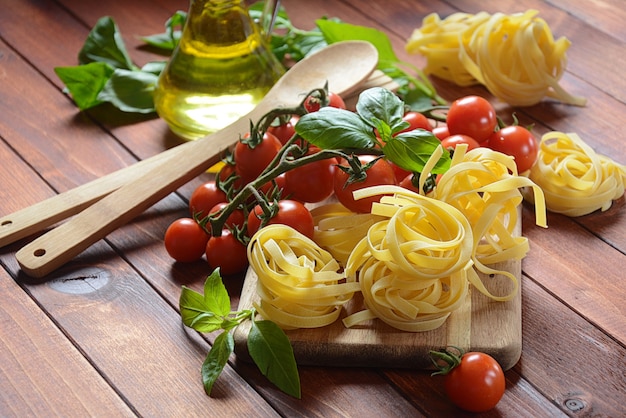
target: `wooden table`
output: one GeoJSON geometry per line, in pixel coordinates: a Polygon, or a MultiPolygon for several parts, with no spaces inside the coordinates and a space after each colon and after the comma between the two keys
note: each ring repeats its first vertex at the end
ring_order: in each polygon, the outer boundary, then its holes
{"type": "MultiPolygon", "coordinates": [[[[135,221],[113,233],[39,284],[21,273],[13,255],[26,241],[0,249],[0,416],[361,416],[463,416],[444,397],[441,381],[426,372],[384,369],[301,367],[302,400],[282,394],[252,366],[233,357],[209,398],[203,392],[198,371],[214,336],[201,336],[182,326],[177,306],[182,284],[199,289],[208,272],[206,264],[174,265],[163,248],[162,235],[171,221],[186,214],[186,200],[201,177],[160,202],[135,221]]],[[[81,1],[63,0],[0,0],[0,214],[4,215],[155,154],[180,142],[160,119],[148,117],[139,120],[104,111],[78,113],[52,68],[73,65],[88,32],[100,16],[110,15],[117,21],[134,61],[141,64],[157,58],[141,46],[138,36],[161,32],[166,19],[177,10],[187,10],[186,0],[81,1]]],[[[531,252],[523,262],[523,350],[520,362],[506,373],[507,391],[497,408],[484,416],[530,417],[577,416],[617,417],[626,415],[626,215],[623,196],[607,211],[575,219],[549,214],[549,229],[536,228],[531,208],[523,208],[523,232],[531,241],[531,252]]],[[[516,12],[535,7],[557,36],[567,36],[572,42],[564,87],[589,99],[586,107],[580,108],[546,102],[516,111],[523,124],[534,123],[537,136],[549,130],[576,132],[599,152],[626,164],[624,133],[626,122],[626,13],[621,0],[586,2],[523,0],[512,1],[486,0],[479,7],[490,12],[516,12]]],[[[404,53],[405,40],[426,14],[437,11],[442,17],[456,11],[479,12],[478,1],[370,1],[287,0],[283,3],[297,27],[311,28],[315,19],[323,15],[339,17],[348,22],[380,28],[389,35],[399,56],[422,67],[424,60],[404,53]]],[[[439,91],[448,101],[471,92],[489,97],[484,88],[458,88],[445,82],[435,81],[439,91]]],[[[227,285],[236,305],[242,279],[229,279],[227,285]]],[[[498,111],[513,111],[500,105],[498,111]]]]}

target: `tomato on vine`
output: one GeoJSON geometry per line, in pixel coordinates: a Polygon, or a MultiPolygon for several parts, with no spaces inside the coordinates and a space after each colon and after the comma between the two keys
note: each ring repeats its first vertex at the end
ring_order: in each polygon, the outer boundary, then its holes
{"type": "Polygon", "coordinates": [[[197,187],[192,194],[189,201],[189,206],[190,214],[195,217],[202,218],[206,216],[213,207],[219,203],[226,202],[228,200],[225,192],[218,187],[216,181],[208,181],[197,187]]]}
{"type": "Polygon", "coordinates": [[[365,172],[366,176],[364,179],[346,184],[351,176],[344,170],[339,167],[349,168],[348,162],[344,160],[335,170],[333,185],[335,194],[340,203],[353,212],[362,213],[368,213],[371,211],[372,203],[380,201],[380,196],[374,196],[357,200],[353,198],[353,191],[372,186],[381,185],[391,185],[396,184],[396,180],[393,168],[385,159],[372,155],[361,155],[358,158],[362,166],[373,163],[365,172]]]}
{"type": "MultiPolygon", "coordinates": [[[[278,205],[270,209],[272,216],[267,220],[266,225],[273,224],[281,224],[290,226],[304,235],[312,239],[314,232],[314,220],[309,210],[300,202],[295,200],[286,199],[278,201],[278,203],[270,203],[269,206],[278,205]]],[[[248,216],[247,232],[249,236],[253,236],[260,228],[265,215],[261,204],[257,204],[250,212],[248,216]]]]}
{"type": "Polygon", "coordinates": [[[240,141],[236,144],[234,152],[235,166],[235,170],[242,179],[244,185],[255,179],[261,174],[278,153],[282,146],[281,142],[275,136],[270,133],[266,132],[258,143],[253,147],[249,146],[246,141],[240,141]]]}
{"type": "Polygon", "coordinates": [[[240,241],[236,237],[231,230],[224,228],[220,236],[211,236],[205,246],[205,253],[207,261],[212,269],[219,268],[221,273],[228,276],[237,274],[242,272],[248,267],[247,252],[246,246],[240,241]]]}
{"type": "Polygon", "coordinates": [[[335,158],[329,158],[308,163],[290,170],[285,173],[285,194],[293,199],[308,203],[315,203],[320,202],[330,197],[333,193],[333,179],[336,161],[335,158]]]}
{"type": "MultiPolygon", "coordinates": [[[[311,95],[304,101],[304,106],[308,113],[316,112],[322,107],[321,98],[311,95]]],[[[346,109],[347,107],[343,99],[337,94],[329,91],[327,96],[328,102],[328,106],[337,108],[342,109],[346,109]]]]}
{"type": "Polygon", "coordinates": [[[299,118],[299,117],[295,115],[287,120],[280,120],[278,124],[273,124],[268,127],[267,131],[276,137],[284,145],[292,138],[295,133],[295,126],[299,118]]]}
{"type": "Polygon", "coordinates": [[[435,127],[434,127],[432,131],[435,136],[440,140],[442,140],[450,136],[450,133],[448,128],[447,125],[446,125],[441,124],[435,127]]]}
{"type": "Polygon", "coordinates": [[[493,133],[489,138],[487,146],[492,149],[514,157],[517,167],[519,173],[522,173],[530,169],[537,159],[538,151],[538,147],[537,142],[531,132],[522,126],[518,125],[512,125],[503,128],[493,133]]]}
{"type": "Polygon", "coordinates": [[[177,261],[182,262],[192,262],[201,259],[208,241],[209,237],[205,230],[200,226],[196,220],[189,218],[180,218],[175,221],[167,228],[164,238],[164,243],[166,250],[171,257],[177,261]]]}
{"type": "Polygon", "coordinates": [[[419,112],[413,111],[409,111],[403,115],[403,121],[409,123],[409,127],[400,132],[410,131],[417,129],[424,129],[430,131],[434,130],[430,122],[426,116],[419,112]]]}
{"type": "MultiPolygon", "coordinates": [[[[244,227],[246,218],[242,209],[234,209],[229,215],[226,219],[224,223],[224,227],[230,227],[232,228],[239,227],[240,229],[244,227]]],[[[209,211],[209,215],[213,215],[229,206],[229,202],[221,202],[216,205],[209,211]]],[[[207,225],[208,228],[211,225],[207,225]]]]}
{"type": "Polygon", "coordinates": [[[448,348],[442,351],[431,351],[431,355],[435,364],[439,371],[433,374],[445,374],[445,390],[448,397],[455,405],[464,410],[471,412],[484,412],[494,408],[503,396],[505,389],[505,379],[503,371],[498,362],[488,354],[480,352],[470,352],[464,353],[456,348],[454,353],[448,348]]]}
{"type": "Polygon", "coordinates": [[[446,117],[446,122],[451,135],[460,134],[467,135],[473,138],[479,143],[487,139],[494,131],[497,125],[497,118],[495,110],[489,101],[479,96],[467,96],[456,100],[451,104],[446,117]]]}
{"type": "Polygon", "coordinates": [[[468,144],[468,151],[477,148],[481,145],[473,138],[467,135],[457,134],[456,135],[452,135],[442,140],[441,144],[445,150],[450,148],[454,149],[459,144],[468,144]]]}

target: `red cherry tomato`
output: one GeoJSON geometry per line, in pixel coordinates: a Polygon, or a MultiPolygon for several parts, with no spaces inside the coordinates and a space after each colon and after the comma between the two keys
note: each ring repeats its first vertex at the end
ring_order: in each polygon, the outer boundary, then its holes
{"type": "Polygon", "coordinates": [[[433,128],[429,120],[421,113],[414,111],[410,111],[404,114],[403,120],[409,123],[409,127],[400,132],[410,131],[416,129],[424,129],[430,131],[432,131],[433,128]]]}
{"type": "MultiPolygon", "coordinates": [[[[303,203],[293,200],[288,199],[278,201],[278,213],[268,221],[267,224],[281,224],[290,226],[304,235],[312,239],[314,232],[314,223],[313,218],[309,210],[305,207],[303,203]]],[[[259,230],[263,214],[263,210],[260,205],[256,205],[250,212],[248,216],[247,232],[249,236],[253,236],[259,230]]]]}
{"type": "Polygon", "coordinates": [[[236,191],[240,190],[243,185],[243,181],[242,180],[237,173],[235,164],[225,164],[220,170],[217,176],[222,184],[230,180],[231,176],[238,176],[231,184],[234,190],[236,191]]]}
{"type": "Polygon", "coordinates": [[[468,144],[468,151],[477,148],[481,146],[476,140],[469,136],[465,135],[458,134],[456,135],[452,135],[442,140],[441,143],[444,149],[452,148],[453,149],[459,144],[468,144]]]}
{"type": "Polygon", "coordinates": [[[240,141],[236,144],[234,152],[235,164],[236,171],[241,177],[244,185],[255,179],[256,179],[275,157],[282,146],[281,142],[271,133],[266,132],[259,144],[252,148],[240,141]]]}
{"type": "Polygon", "coordinates": [[[226,194],[223,191],[219,189],[214,181],[209,181],[197,187],[192,194],[189,201],[189,208],[191,216],[202,218],[206,216],[213,207],[219,203],[228,201],[226,194]]]}
{"type": "MultiPolygon", "coordinates": [[[[367,175],[365,180],[358,182],[354,182],[346,186],[349,175],[340,169],[336,168],[334,178],[334,191],[337,198],[345,207],[354,212],[363,213],[368,213],[371,211],[372,203],[379,201],[381,196],[376,196],[355,200],[353,196],[353,191],[372,186],[379,185],[389,185],[396,184],[395,175],[392,166],[384,159],[380,158],[366,171],[367,175]]],[[[363,155],[358,157],[363,166],[378,157],[370,155],[363,155]]],[[[341,165],[348,167],[347,161],[343,161],[341,165]]]]}
{"type": "Polygon", "coordinates": [[[171,257],[177,261],[182,262],[191,262],[199,260],[204,253],[209,236],[195,220],[190,218],[182,218],[175,221],[167,228],[164,238],[164,243],[166,250],[171,257]]]}
{"type": "Polygon", "coordinates": [[[448,128],[447,125],[439,125],[435,127],[434,127],[432,131],[435,136],[440,140],[442,140],[450,136],[450,133],[448,128]]]}
{"type": "Polygon", "coordinates": [[[206,245],[205,252],[208,264],[214,269],[219,268],[221,274],[227,276],[237,274],[242,272],[248,267],[247,252],[246,246],[238,240],[229,229],[224,229],[220,237],[211,236],[206,245]]]}
{"type": "MultiPolygon", "coordinates": [[[[245,221],[245,216],[243,210],[239,209],[235,209],[227,218],[224,224],[224,227],[236,227],[243,228],[245,221]]],[[[209,214],[214,214],[226,207],[228,204],[227,202],[219,203],[210,210],[209,214]]],[[[211,226],[207,224],[207,228],[211,226]]]]}
{"type": "Polygon", "coordinates": [[[467,135],[473,138],[479,143],[486,139],[493,133],[497,123],[496,113],[490,102],[483,98],[478,96],[467,96],[453,102],[449,109],[446,119],[449,131],[451,135],[460,134],[467,135]]]}
{"type": "Polygon", "coordinates": [[[406,176],[400,181],[399,186],[405,188],[414,192],[419,193],[419,188],[414,185],[412,180],[414,175],[411,173],[406,176]]]}
{"type": "Polygon", "coordinates": [[[518,125],[513,125],[501,129],[493,134],[489,139],[487,146],[492,149],[514,157],[518,169],[518,173],[522,173],[530,169],[537,159],[538,151],[538,147],[537,142],[531,132],[527,129],[518,125]]]}
{"type": "Polygon", "coordinates": [[[295,133],[295,126],[299,118],[298,116],[294,116],[279,125],[272,125],[266,130],[279,139],[280,142],[284,145],[287,141],[291,139],[295,133]]]}
{"type": "MultiPolygon", "coordinates": [[[[309,96],[305,101],[304,106],[308,113],[317,112],[321,107],[321,103],[319,98],[313,96],[309,96]]],[[[338,95],[330,91],[327,96],[329,101],[328,106],[342,109],[346,109],[346,105],[343,99],[338,95]]]]}
{"type": "Polygon", "coordinates": [[[397,182],[405,178],[412,173],[411,171],[404,169],[396,164],[390,161],[389,162],[389,163],[392,168],[393,169],[396,181],[397,182]]]}
{"type": "Polygon", "coordinates": [[[285,190],[287,195],[291,198],[302,202],[313,203],[319,202],[326,199],[332,195],[333,191],[333,179],[336,160],[333,158],[323,160],[315,161],[285,172],[285,190]]]}
{"type": "Polygon", "coordinates": [[[462,355],[460,364],[452,369],[445,377],[445,387],[446,393],[450,400],[461,409],[472,412],[483,412],[494,408],[503,396],[505,389],[505,380],[503,371],[497,361],[487,354],[478,352],[469,352],[462,355]]]}

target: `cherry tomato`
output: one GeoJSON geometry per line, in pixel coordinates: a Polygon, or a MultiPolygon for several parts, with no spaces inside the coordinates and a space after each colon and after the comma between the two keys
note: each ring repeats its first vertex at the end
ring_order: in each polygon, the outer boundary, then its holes
{"type": "Polygon", "coordinates": [[[298,116],[293,116],[288,120],[278,125],[272,125],[266,130],[277,138],[283,145],[289,141],[295,133],[295,126],[299,118],[298,116]]]}
{"type": "Polygon", "coordinates": [[[481,146],[476,140],[469,136],[460,134],[455,134],[457,135],[452,135],[442,140],[441,143],[444,149],[453,148],[453,149],[459,144],[468,144],[468,151],[477,148],[481,146]]]}
{"type": "Polygon", "coordinates": [[[503,371],[497,361],[487,354],[478,352],[469,352],[462,355],[460,364],[452,369],[445,377],[445,387],[446,393],[450,400],[461,409],[472,412],[483,412],[494,408],[503,396],[505,389],[505,380],[503,371]]]}
{"type": "Polygon", "coordinates": [[[435,136],[440,140],[442,140],[450,136],[450,133],[448,128],[447,125],[439,125],[435,127],[434,127],[432,131],[435,136]]]}
{"type": "Polygon", "coordinates": [[[227,181],[233,176],[238,176],[231,184],[235,191],[240,190],[243,185],[244,185],[242,180],[237,173],[235,164],[225,164],[220,170],[217,175],[221,183],[225,183],[227,181]]]}
{"type": "Polygon", "coordinates": [[[414,185],[412,180],[414,175],[411,173],[406,176],[399,182],[399,186],[405,188],[414,192],[419,193],[419,188],[414,185]]]}
{"type": "MultiPolygon", "coordinates": [[[[243,210],[239,209],[235,209],[227,218],[224,224],[224,227],[238,227],[243,228],[245,221],[245,216],[243,210]]],[[[210,210],[209,214],[214,214],[226,207],[229,204],[226,202],[221,202],[216,205],[210,210]]],[[[208,224],[207,227],[211,227],[208,224]]]]}
{"type": "Polygon", "coordinates": [[[424,129],[430,131],[432,131],[433,128],[428,119],[421,113],[414,111],[410,111],[404,114],[403,120],[409,123],[409,127],[400,132],[410,131],[416,129],[424,129]]]}
{"type": "Polygon", "coordinates": [[[395,178],[397,182],[407,177],[407,176],[412,174],[412,172],[401,167],[394,163],[390,161],[389,162],[394,172],[395,178]]]}
{"type": "Polygon", "coordinates": [[[164,243],[166,250],[171,257],[177,261],[182,262],[191,262],[199,260],[204,253],[209,236],[195,220],[190,218],[182,218],[175,221],[167,228],[164,238],[164,243]]]}
{"type": "Polygon", "coordinates": [[[313,203],[319,202],[326,199],[332,195],[333,191],[333,179],[336,160],[332,158],[312,162],[288,171],[285,174],[285,189],[287,194],[290,198],[304,202],[313,203]]]}
{"type": "MultiPolygon", "coordinates": [[[[321,104],[319,98],[313,96],[309,96],[305,102],[304,106],[308,113],[316,112],[321,108],[321,104]]],[[[344,100],[338,95],[330,91],[327,96],[329,101],[328,106],[343,109],[347,109],[344,100]]]]}
{"type": "Polygon", "coordinates": [[[197,187],[192,194],[189,201],[189,209],[192,216],[197,216],[201,218],[205,217],[213,207],[219,203],[228,201],[226,194],[220,189],[219,189],[214,181],[209,181],[197,187]]]}
{"type": "MultiPolygon", "coordinates": [[[[286,191],[286,177],[285,173],[283,173],[274,178],[274,182],[270,181],[260,187],[259,187],[258,191],[266,196],[273,191],[274,187],[281,191],[280,196],[286,196],[287,192],[286,191]]],[[[275,196],[269,196],[270,199],[275,196]]]]}
{"type": "Polygon", "coordinates": [[[281,142],[271,133],[266,132],[259,144],[252,148],[240,141],[236,144],[234,154],[236,171],[242,178],[243,184],[246,184],[258,177],[261,172],[265,169],[277,154],[282,146],[281,142]]]}
{"type": "Polygon", "coordinates": [[[518,125],[513,125],[501,129],[493,134],[489,139],[487,146],[492,149],[514,157],[519,174],[529,170],[535,162],[538,154],[538,147],[537,142],[531,132],[527,129],[518,125]]]}
{"type": "Polygon", "coordinates": [[[246,246],[237,239],[229,229],[224,229],[220,237],[211,236],[206,245],[205,252],[208,264],[214,269],[220,267],[220,273],[227,276],[237,274],[242,272],[248,267],[247,253],[246,246]]]}
{"type": "MultiPolygon", "coordinates": [[[[309,210],[301,202],[294,200],[286,199],[278,201],[278,211],[276,215],[269,220],[267,224],[281,224],[290,226],[304,235],[312,239],[314,232],[314,223],[313,218],[309,210]]],[[[256,205],[250,212],[248,216],[248,220],[247,231],[249,236],[253,236],[259,229],[261,224],[261,219],[263,215],[263,210],[260,205],[256,205]]]]}
{"type": "MultiPolygon", "coordinates": [[[[389,185],[396,184],[395,174],[390,164],[384,159],[379,158],[366,172],[367,175],[365,180],[358,182],[354,182],[346,186],[349,175],[340,169],[336,168],[333,182],[335,194],[340,203],[353,212],[364,213],[368,213],[371,211],[372,203],[380,200],[380,196],[374,196],[357,200],[353,199],[353,191],[367,187],[378,185],[389,185]]],[[[358,157],[363,166],[378,157],[370,155],[363,155],[358,157]]],[[[348,166],[348,164],[345,160],[341,165],[348,166]]]]}
{"type": "Polygon", "coordinates": [[[478,96],[467,96],[454,101],[450,107],[446,119],[450,135],[461,134],[467,135],[475,139],[479,143],[486,139],[493,133],[497,123],[496,113],[490,102],[483,98],[478,96]]]}

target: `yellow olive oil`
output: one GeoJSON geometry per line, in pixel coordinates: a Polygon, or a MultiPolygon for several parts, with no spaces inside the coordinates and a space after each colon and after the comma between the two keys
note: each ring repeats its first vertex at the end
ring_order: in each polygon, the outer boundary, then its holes
{"type": "Polygon", "coordinates": [[[264,96],[285,71],[266,44],[264,36],[250,17],[242,1],[222,0],[200,1],[192,0],[186,23],[179,43],[162,73],[156,86],[154,99],[157,112],[168,124],[173,132],[185,139],[194,140],[225,127],[250,111],[264,96]]]}

